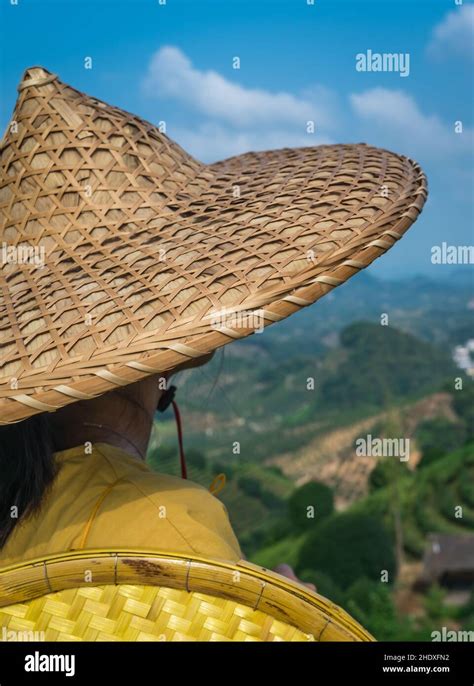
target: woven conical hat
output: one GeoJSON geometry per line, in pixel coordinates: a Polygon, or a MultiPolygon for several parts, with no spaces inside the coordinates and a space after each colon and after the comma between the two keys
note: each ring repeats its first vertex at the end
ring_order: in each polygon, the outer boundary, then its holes
{"type": "Polygon", "coordinates": [[[426,180],[419,166],[408,158],[366,145],[331,145],[245,154],[207,166],[197,161],[152,124],[71,88],[43,68],[35,67],[25,71],[13,116],[1,145],[0,210],[2,220],[0,246],[0,423],[9,424],[40,412],[52,411],[76,400],[90,398],[158,372],[163,372],[284,318],[315,301],[359,271],[392,246],[417,218],[426,198],[426,180]]]}

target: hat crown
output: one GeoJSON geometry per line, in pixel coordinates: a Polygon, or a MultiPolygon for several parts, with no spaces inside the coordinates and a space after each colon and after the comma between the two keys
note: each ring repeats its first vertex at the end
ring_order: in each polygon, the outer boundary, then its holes
{"type": "Polygon", "coordinates": [[[83,241],[86,227],[104,226],[103,237],[107,238],[110,231],[119,229],[125,233],[136,229],[141,215],[144,220],[161,213],[180,191],[199,193],[199,184],[192,183],[202,166],[153,125],[120,109],[78,91],[60,81],[55,74],[40,66],[33,66],[26,70],[18,87],[19,94],[10,124],[0,146],[0,239],[12,245],[26,241],[35,244],[53,245],[52,236],[69,232],[69,242],[83,241]],[[81,235],[74,231],[81,226],[81,235]]]}
{"type": "Polygon", "coordinates": [[[22,89],[23,87],[27,87],[33,85],[41,85],[41,81],[47,81],[52,80],[57,77],[51,72],[44,68],[40,66],[31,66],[26,69],[23,74],[22,80],[19,84],[18,89],[22,89]]]}

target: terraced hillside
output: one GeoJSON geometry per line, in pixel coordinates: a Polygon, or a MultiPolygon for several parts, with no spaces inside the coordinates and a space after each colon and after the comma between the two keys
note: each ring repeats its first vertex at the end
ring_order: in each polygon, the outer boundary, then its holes
{"type": "MultiPolygon", "coordinates": [[[[429,466],[409,471],[399,477],[398,488],[399,499],[395,499],[393,484],[378,490],[362,499],[350,507],[348,512],[370,515],[383,523],[390,534],[394,538],[395,509],[399,507],[404,548],[409,560],[421,559],[427,544],[427,535],[431,533],[472,533],[474,529],[474,441],[455,451],[445,456],[429,466]]],[[[255,561],[263,565],[271,565],[278,558],[297,564],[299,551],[305,540],[305,535],[297,536],[293,533],[257,551],[254,556],[255,561]]]]}
{"type": "MultiPolygon", "coordinates": [[[[420,557],[425,549],[427,533],[466,533],[474,531],[474,443],[469,443],[453,453],[447,455],[429,466],[416,470],[400,479],[399,485],[401,518],[403,527],[404,548],[412,557],[420,557]]],[[[352,507],[353,511],[369,513],[382,518],[388,529],[393,531],[393,519],[392,494],[390,488],[385,488],[372,494],[352,507]]]]}
{"type": "MultiPolygon", "coordinates": [[[[391,420],[389,411],[373,415],[349,426],[338,428],[317,436],[305,446],[266,461],[266,465],[276,465],[299,486],[309,480],[317,480],[327,484],[334,490],[336,506],[339,510],[344,509],[368,493],[368,478],[377,463],[378,457],[356,455],[355,442],[359,437],[369,434],[378,435],[378,430],[391,420]]],[[[450,421],[455,421],[456,417],[452,407],[452,395],[440,392],[428,396],[419,401],[397,408],[397,423],[400,428],[400,434],[411,440],[410,457],[408,467],[414,469],[420,456],[414,435],[420,423],[429,419],[442,417],[450,421]]]]}

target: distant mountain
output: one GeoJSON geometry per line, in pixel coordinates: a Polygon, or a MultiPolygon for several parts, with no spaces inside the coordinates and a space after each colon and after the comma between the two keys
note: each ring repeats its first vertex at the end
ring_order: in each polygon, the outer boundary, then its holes
{"type": "Polygon", "coordinates": [[[410,335],[387,326],[367,323],[355,323],[341,331],[340,339],[346,358],[331,374],[322,387],[321,393],[325,406],[343,409],[358,406],[385,408],[390,402],[417,395],[419,396],[440,385],[449,375],[454,376],[456,367],[446,353],[433,346],[410,335]]]}
{"type": "Polygon", "coordinates": [[[452,346],[450,332],[472,323],[472,308],[474,304],[474,278],[471,270],[462,268],[454,271],[449,277],[440,272],[439,280],[424,276],[415,276],[398,280],[383,280],[363,271],[339,287],[334,289],[315,304],[302,310],[276,326],[271,326],[262,333],[238,344],[244,346],[251,343],[280,358],[287,357],[288,347],[312,354],[321,347],[334,345],[334,335],[347,325],[358,320],[378,322],[383,314],[388,315],[390,325],[413,334],[422,339],[446,346],[452,346]]]}
{"type": "Polygon", "coordinates": [[[452,272],[440,275],[439,281],[444,281],[448,282],[450,288],[457,286],[461,288],[466,287],[471,289],[471,292],[474,288],[474,272],[472,267],[460,267],[462,268],[453,269],[452,272]]]}
{"type": "MultiPolygon", "coordinates": [[[[299,449],[333,428],[345,426],[441,389],[457,372],[448,350],[437,347],[412,335],[378,323],[360,322],[335,333],[330,345],[315,345],[310,337],[303,343],[291,339],[261,344],[258,335],[227,350],[223,358],[219,355],[207,367],[177,379],[185,424],[187,445],[202,451],[212,459],[227,460],[232,464],[240,460],[258,462],[299,449]],[[272,354],[271,343],[279,348],[278,354],[272,354]],[[239,446],[239,453],[232,452],[235,441],[239,446]]],[[[169,431],[159,422],[160,431],[169,436],[169,431]]]]}

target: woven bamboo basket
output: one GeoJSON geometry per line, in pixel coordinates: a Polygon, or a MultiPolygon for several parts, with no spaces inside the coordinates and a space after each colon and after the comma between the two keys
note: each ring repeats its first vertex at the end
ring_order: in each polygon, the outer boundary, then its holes
{"type": "Polygon", "coordinates": [[[370,641],[374,638],[343,610],[318,594],[273,572],[245,561],[235,563],[149,551],[132,551],[87,550],[51,556],[0,569],[0,640],[92,641],[370,641]]]}

